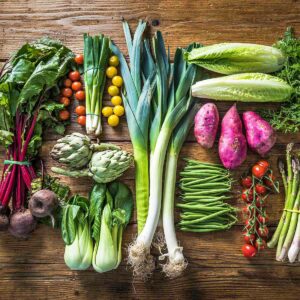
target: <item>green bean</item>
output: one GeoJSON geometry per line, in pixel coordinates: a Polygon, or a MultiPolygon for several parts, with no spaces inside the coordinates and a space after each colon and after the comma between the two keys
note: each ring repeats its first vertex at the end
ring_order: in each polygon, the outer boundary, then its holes
{"type": "Polygon", "coordinates": [[[222,200],[228,200],[232,198],[233,197],[221,195],[222,196],[193,196],[183,195],[179,197],[184,201],[191,201],[193,200],[203,202],[207,202],[217,200],[221,201],[222,200]]]}
{"type": "Polygon", "coordinates": [[[184,160],[189,164],[201,165],[212,166],[219,166],[220,168],[224,168],[223,165],[214,163],[204,162],[200,162],[196,160],[185,158],[182,159],[184,160]]]}
{"type": "MultiPolygon", "coordinates": [[[[216,187],[216,184],[212,183],[205,183],[207,184],[202,184],[197,186],[189,187],[182,187],[180,188],[184,191],[193,191],[197,192],[200,189],[210,189],[212,187],[216,187]]],[[[225,183],[221,184],[218,184],[218,188],[228,189],[228,193],[231,189],[231,185],[229,185],[225,183]]]]}

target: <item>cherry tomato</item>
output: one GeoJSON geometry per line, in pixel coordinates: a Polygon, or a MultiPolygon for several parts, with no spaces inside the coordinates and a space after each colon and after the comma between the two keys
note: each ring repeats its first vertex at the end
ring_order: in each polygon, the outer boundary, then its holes
{"type": "Polygon", "coordinates": [[[258,208],[264,207],[265,206],[263,198],[261,196],[257,196],[256,199],[255,203],[258,208]]]}
{"type": "Polygon", "coordinates": [[[255,234],[252,234],[247,232],[245,233],[244,234],[244,239],[245,243],[250,244],[254,244],[255,240],[255,234]]]}
{"type": "Polygon", "coordinates": [[[86,114],[86,110],[85,106],[80,105],[76,107],[75,112],[78,116],[84,116],[86,114]]]}
{"type": "Polygon", "coordinates": [[[248,203],[252,201],[253,199],[253,190],[251,189],[243,189],[242,194],[242,199],[243,201],[248,203]]]}
{"type": "Polygon", "coordinates": [[[269,231],[267,227],[268,226],[260,226],[258,229],[258,233],[260,236],[261,237],[267,237],[269,233],[269,231]]]}
{"type": "Polygon", "coordinates": [[[253,226],[253,220],[247,219],[245,222],[245,229],[249,231],[250,230],[252,230],[253,226]]]}
{"type": "Polygon", "coordinates": [[[242,208],[242,211],[246,216],[251,217],[254,213],[255,209],[254,211],[254,207],[249,204],[246,205],[246,206],[242,208]]]}
{"type": "Polygon", "coordinates": [[[274,183],[276,179],[274,175],[272,174],[270,174],[267,179],[266,177],[264,180],[265,185],[271,188],[275,187],[274,186],[274,183]]]}
{"type": "Polygon", "coordinates": [[[268,222],[269,218],[267,215],[258,215],[258,221],[262,224],[266,224],[268,222]]]}
{"type": "Polygon", "coordinates": [[[71,79],[73,81],[78,81],[80,79],[80,75],[79,71],[71,71],[68,76],[70,80],[71,79]]]}
{"type": "Polygon", "coordinates": [[[65,97],[71,97],[73,93],[71,89],[69,88],[64,88],[61,90],[61,94],[65,97]]]}
{"type": "Polygon", "coordinates": [[[242,247],[242,252],[245,257],[250,258],[255,256],[257,252],[256,248],[253,246],[249,244],[244,244],[242,247]]]}
{"type": "Polygon", "coordinates": [[[261,166],[267,170],[268,169],[270,165],[269,162],[268,162],[265,160],[260,160],[256,163],[261,166]]]}
{"type": "Polygon", "coordinates": [[[61,112],[60,110],[59,117],[60,119],[64,121],[69,119],[70,118],[70,114],[68,110],[62,110],[61,112]]]}
{"type": "Polygon", "coordinates": [[[84,60],[84,56],[81,54],[77,54],[79,55],[76,55],[74,59],[75,61],[78,65],[82,65],[84,60]]]}
{"type": "Polygon", "coordinates": [[[267,190],[266,191],[266,187],[261,184],[256,184],[255,189],[256,193],[260,195],[264,195],[265,194],[267,190]]]}
{"type": "Polygon", "coordinates": [[[82,85],[81,82],[77,81],[74,81],[72,84],[72,90],[74,91],[78,91],[82,89],[82,85]]]}
{"type": "Polygon", "coordinates": [[[264,240],[260,238],[258,238],[255,242],[255,248],[259,251],[263,250],[266,246],[266,244],[265,240],[264,240]]]}
{"type": "Polygon", "coordinates": [[[86,124],[86,116],[79,116],[77,119],[78,124],[82,126],[85,126],[86,124]]]}
{"type": "Polygon", "coordinates": [[[259,179],[263,177],[265,175],[266,171],[266,169],[260,165],[256,164],[252,167],[252,172],[253,176],[254,176],[259,179]]]}
{"type": "Polygon", "coordinates": [[[68,78],[66,78],[63,83],[64,85],[64,87],[71,87],[72,83],[72,81],[68,78]]]}
{"type": "Polygon", "coordinates": [[[79,101],[84,101],[85,99],[85,92],[81,90],[79,92],[78,90],[75,94],[75,98],[79,101]]]}
{"type": "Polygon", "coordinates": [[[66,107],[70,105],[70,99],[67,97],[60,97],[59,102],[65,106],[66,107]]]}
{"type": "Polygon", "coordinates": [[[242,178],[241,182],[243,187],[246,188],[250,188],[252,185],[252,180],[251,176],[247,176],[247,177],[242,178]]]}

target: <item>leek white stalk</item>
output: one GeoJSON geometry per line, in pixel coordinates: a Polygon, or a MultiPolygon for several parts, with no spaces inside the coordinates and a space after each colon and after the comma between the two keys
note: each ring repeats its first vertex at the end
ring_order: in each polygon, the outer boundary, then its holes
{"type": "Polygon", "coordinates": [[[174,220],[174,203],[176,182],[177,164],[181,148],[186,137],[193,123],[197,110],[197,106],[194,104],[189,112],[177,126],[174,132],[170,143],[166,165],[163,198],[163,227],[168,253],[163,255],[168,259],[167,263],[163,266],[163,270],[167,277],[174,278],[180,276],[187,266],[187,263],[183,254],[183,248],[179,246],[176,236],[174,220]]]}

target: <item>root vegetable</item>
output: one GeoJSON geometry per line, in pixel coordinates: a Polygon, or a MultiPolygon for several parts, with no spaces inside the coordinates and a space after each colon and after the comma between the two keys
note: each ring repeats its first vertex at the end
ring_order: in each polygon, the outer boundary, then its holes
{"type": "Polygon", "coordinates": [[[51,216],[52,211],[57,207],[58,203],[58,199],[56,194],[50,190],[44,189],[34,193],[29,202],[28,206],[30,211],[33,216],[40,218],[48,216],[51,216]]]}
{"type": "Polygon", "coordinates": [[[243,119],[246,131],[246,135],[248,144],[251,149],[256,152],[262,156],[265,156],[271,149],[274,145],[276,141],[276,135],[273,129],[270,124],[256,113],[251,111],[248,111],[243,114],[243,119]]]}
{"type": "Polygon", "coordinates": [[[233,105],[228,111],[225,115],[222,121],[221,128],[221,135],[219,143],[219,155],[222,162],[224,166],[228,169],[233,169],[239,166],[243,163],[246,158],[247,152],[247,146],[246,139],[242,132],[242,123],[239,116],[235,105],[233,105]]]}
{"type": "Polygon", "coordinates": [[[30,233],[35,229],[37,223],[34,217],[31,213],[29,209],[23,209],[13,213],[10,218],[9,230],[12,235],[19,238],[27,238],[30,233]]]}
{"type": "Polygon", "coordinates": [[[218,127],[219,121],[219,115],[218,110],[215,104],[211,103],[206,103],[208,104],[203,105],[198,112],[195,117],[195,121],[194,134],[198,143],[203,147],[208,149],[212,147],[214,143],[218,127]]]}

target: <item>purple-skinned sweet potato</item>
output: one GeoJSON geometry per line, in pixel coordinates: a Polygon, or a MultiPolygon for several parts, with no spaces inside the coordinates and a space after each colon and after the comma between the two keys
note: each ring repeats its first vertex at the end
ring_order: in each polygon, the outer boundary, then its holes
{"type": "Polygon", "coordinates": [[[246,158],[247,154],[247,144],[246,139],[242,131],[242,123],[235,105],[233,105],[228,111],[225,115],[222,121],[221,126],[221,134],[219,142],[219,155],[222,162],[225,168],[230,169],[235,169],[243,163],[246,158]]]}
{"type": "Polygon", "coordinates": [[[248,144],[251,149],[259,154],[259,155],[264,156],[269,152],[274,145],[276,141],[276,134],[271,125],[267,121],[262,118],[256,113],[252,111],[248,111],[243,114],[243,118],[244,124],[246,131],[246,136],[248,144]]]}
{"type": "Polygon", "coordinates": [[[211,148],[213,146],[218,128],[219,120],[219,113],[217,108],[215,104],[211,103],[207,103],[202,106],[196,115],[195,118],[194,134],[197,141],[201,146],[207,149],[211,148]]]}

